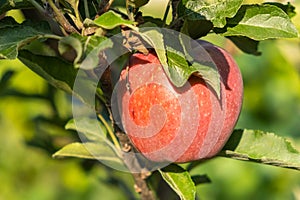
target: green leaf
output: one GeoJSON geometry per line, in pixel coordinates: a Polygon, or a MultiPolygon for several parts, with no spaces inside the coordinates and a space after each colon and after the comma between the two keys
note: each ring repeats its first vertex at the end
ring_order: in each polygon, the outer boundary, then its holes
{"type": "Polygon", "coordinates": [[[60,40],[59,41],[58,46],[58,50],[61,55],[68,52],[72,49],[74,49],[76,52],[76,58],[74,60],[74,64],[78,63],[81,57],[82,57],[83,51],[81,43],[78,39],[72,36],[67,36],[69,37],[64,37],[60,40]]]}
{"type": "Polygon", "coordinates": [[[256,55],[256,56],[261,55],[261,51],[260,53],[258,50],[259,41],[256,41],[246,37],[240,36],[228,36],[227,38],[231,40],[236,46],[244,52],[249,54],[256,55]]]}
{"type": "Polygon", "coordinates": [[[80,118],[76,118],[76,120],[72,119],[65,125],[65,128],[69,130],[74,130],[83,133],[87,138],[88,139],[92,141],[96,141],[100,139],[104,140],[109,142],[106,137],[107,131],[103,125],[96,119],[86,118],[88,117],[84,117],[80,118]]]}
{"type": "MultiPolygon", "coordinates": [[[[182,45],[184,51],[185,57],[189,64],[190,75],[194,74],[195,75],[199,76],[199,74],[201,78],[205,80],[205,82],[209,84],[215,92],[218,98],[220,98],[221,88],[220,89],[221,81],[220,75],[217,68],[216,64],[215,63],[207,52],[204,48],[197,48],[197,52],[190,46],[192,46],[191,42],[193,42],[188,38],[187,38],[182,35],[180,35],[180,41],[182,45]],[[199,57],[196,60],[195,57],[199,57]]],[[[201,46],[201,45],[202,44],[198,43],[197,44],[201,46]]]]}
{"type": "Polygon", "coordinates": [[[294,17],[296,14],[295,9],[296,9],[293,5],[289,4],[291,3],[289,2],[285,5],[281,3],[277,2],[267,2],[263,4],[266,4],[273,5],[278,7],[284,11],[290,18],[294,17]]]}
{"type": "MultiPolygon", "coordinates": [[[[100,36],[93,35],[91,36],[84,36],[75,33],[75,34],[70,35],[59,40],[58,50],[62,55],[67,52],[73,49],[74,49],[77,55],[74,61],[74,65],[79,68],[79,65],[84,59],[90,53],[94,50],[98,52],[107,48],[112,48],[113,44],[108,38],[100,36]]],[[[90,67],[81,66],[83,67],[81,68],[87,69],[90,67]]]]}
{"type": "Polygon", "coordinates": [[[72,143],[65,146],[54,154],[53,155],[54,158],[70,157],[74,157],[86,159],[97,159],[104,163],[105,164],[114,168],[121,169],[125,170],[126,168],[123,162],[113,149],[111,147],[104,143],[98,142],[96,143],[89,142],[85,143],[72,143]]]}
{"type": "Polygon", "coordinates": [[[136,23],[132,21],[128,20],[122,18],[122,16],[112,11],[109,11],[96,18],[94,21],[95,24],[105,29],[113,29],[119,26],[123,25],[128,27],[134,30],[137,30],[137,27],[134,26],[136,23]]]}
{"type": "Polygon", "coordinates": [[[33,7],[31,3],[29,1],[23,0],[0,0],[0,15],[10,10],[17,9],[31,8],[33,7]]]}
{"type": "Polygon", "coordinates": [[[190,37],[188,40],[182,39],[187,37],[179,36],[178,33],[172,32],[168,30],[161,30],[153,28],[149,29],[144,28],[146,29],[141,29],[141,35],[145,41],[146,41],[154,48],[159,59],[163,67],[166,74],[172,83],[177,87],[182,87],[187,81],[192,74],[200,75],[214,90],[219,98],[220,94],[220,77],[217,69],[214,63],[206,51],[202,51],[198,54],[202,54],[201,59],[194,60],[192,53],[198,53],[193,50],[190,46],[190,37]]]}
{"type": "Polygon", "coordinates": [[[9,17],[0,20],[0,58],[9,59],[13,59],[17,58],[18,54],[18,50],[23,46],[37,39],[50,37],[57,38],[61,38],[52,34],[49,25],[45,22],[34,23],[30,22],[26,22],[26,21],[21,24],[19,24],[9,17]]]}
{"type": "Polygon", "coordinates": [[[195,198],[196,192],[196,188],[194,183],[189,173],[179,166],[174,164],[171,165],[159,170],[160,173],[162,177],[176,193],[177,193],[181,200],[194,200],[195,198]]]}
{"type": "Polygon", "coordinates": [[[225,27],[221,29],[215,29],[215,32],[220,34],[224,36],[244,36],[250,38],[254,40],[263,40],[273,38],[291,38],[298,37],[298,32],[296,28],[291,21],[288,15],[282,10],[276,6],[272,5],[262,4],[264,5],[243,5],[238,12],[235,17],[228,19],[225,27]]]}
{"type": "Polygon", "coordinates": [[[30,52],[26,50],[21,50],[18,57],[20,60],[22,62],[33,71],[48,81],[52,85],[69,93],[72,93],[72,88],[77,74],[77,70],[73,67],[73,65],[57,57],[37,55],[30,52]]]}
{"type": "MultiPolygon", "coordinates": [[[[143,28],[139,31],[141,31],[141,36],[150,46],[154,48],[157,55],[160,61],[160,62],[164,68],[165,69],[169,68],[168,67],[167,59],[166,55],[166,51],[164,43],[164,37],[160,29],[156,28],[143,28]]],[[[170,75],[168,71],[165,71],[168,76],[170,77],[170,75]]],[[[174,83],[175,85],[177,84],[175,83],[174,83]]]]}
{"type": "Polygon", "coordinates": [[[179,6],[180,6],[179,10],[181,10],[179,15],[180,15],[186,19],[193,20],[208,20],[212,22],[215,27],[223,28],[226,24],[226,18],[230,18],[234,16],[235,16],[243,1],[244,0],[229,0],[225,1],[221,0],[200,0],[202,1],[194,0],[182,0],[182,4],[181,2],[179,6]]]}
{"type": "Polygon", "coordinates": [[[232,158],[240,160],[252,161],[265,164],[277,166],[285,168],[290,168],[300,170],[300,154],[298,150],[296,150],[288,140],[271,133],[255,130],[235,130],[219,155],[226,157],[232,158]]]}

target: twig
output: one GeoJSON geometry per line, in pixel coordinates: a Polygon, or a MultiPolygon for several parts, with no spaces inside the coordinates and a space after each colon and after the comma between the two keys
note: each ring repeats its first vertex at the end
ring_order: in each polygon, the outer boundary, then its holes
{"type": "Polygon", "coordinates": [[[182,27],[184,22],[183,17],[178,17],[177,9],[178,3],[179,5],[180,0],[172,0],[172,20],[169,27],[170,28],[174,30],[179,31],[182,27]]]}
{"type": "Polygon", "coordinates": [[[132,8],[131,4],[129,0],[126,0],[126,7],[127,13],[129,20],[134,21],[135,21],[133,13],[131,9],[132,9],[132,8]]]}
{"type": "Polygon", "coordinates": [[[69,22],[62,13],[56,6],[54,2],[52,0],[48,0],[46,1],[50,4],[49,5],[53,11],[55,15],[55,18],[59,24],[63,27],[63,29],[69,33],[75,33],[73,32],[79,33],[69,22]]]}
{"type": "Polygon", "coordinates": [[[114,0],[104,0],[100,3],[98,15],[100,15],[108,11],[112,4],[114,0]]]}
{"type": "Polygon", "coordinates": [[[140,195],[142,200],[155,200],[155,197],[152,191],[148,186],[146,179],[145,173],[142,172],[142,168],[137,157],[134,154],[135,149],[128,137],[127,134],[122,131],[117,125],[113,119],[112,115],[111,106],[109,102],[111,102],[112,89],[113,89],[110,76],[110,70],[106,69],[100,80],[101,82],[101,87],[105,95],[106,101],[106,106],[110,114],[110,118],[111,118],[114,130],[114,132],[118,139],[121,146],[121,149],[127,153],[124,158],[124,162],[128,169],[133,172],[140,171],[140,173],[132,173],[135,182],[135,186],[134,186],[136,190],[140,195]]]}

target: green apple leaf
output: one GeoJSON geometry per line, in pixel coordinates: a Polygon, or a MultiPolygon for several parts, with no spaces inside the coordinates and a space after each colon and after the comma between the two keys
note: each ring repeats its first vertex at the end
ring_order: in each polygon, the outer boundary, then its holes
{"type": "Polygon", "coordinates": [[[49,25],[45,22],[34,23],[25,21],[21,24],[16,23],[13,18],[9,17],[0,20],[0,58],[9,59],[13,59],[17,58],[18,54],[18,50],[25,45],[35,40],[43,38],[51,38],[60,39],[60,37],[52,34],[49,25]]]}
{"type": "Polygon", "coordinates": [[[78,63],[81,57],[82,57],[83,51],[81,43],[77,38],[70,36],[66,37],[64,37],[60,40],[59,41],[58,46],[58,50],[61,55],[70,51],[73,49],[76,51],[76,58],[74,60],[74,64],[78,63]]]}
{"type": "Polygon", "coordinates": [[[219,155],[225,157],[241,160],[250,161],[287,168],[290,168],[300,170],[300,155],[299,151],[292,146],[291,142],[284,138],[278,136],[272,133],[265,132],[256,130],[235,130],[219,155]]]}
{"type": "MultiPolygon", "coordinates": [[[[170,78],[170,73],[166,69],[168,68],[168,64],[164,42],[164,38],[163,34],[160,29],[156,28],[142,28],[141,30],[140,28],[141,37],[152,47],[153,47],[161,63],[165,70],[165,72],[170,78]]],[[[176,84],[174,81],[173,83],[176,85],[176,84]]]]}
{"type": "Polygon", "coordinates": [[[123,19],[121,15],[116,13],[113,11],[109,11],[96,18],[94,21],[95,24],[105,29],[113,29],[119,26],[123,25],[128,27],[134,30],[137,30],[137,28],[135,25],[136,23],[132,21],[124,19],[123,19]]]}
{"type": "Polygon", "coordinates": [[[181,200],[190,200],[195,199],[196,195],[196,188],[194,183],[189,173],[179,166],[177,165],[173,164],[159,170],[160,173],[162,177],[176,193],[177,193],[181,200]]]}
{"type": "Polygon", "coordinates": [[[242,36],[228,36],[227,38],[231,40],[239,49],[246,53],[258,56],[259,55],[261,55],[261,51],[260,53],[258,50],[259,41],[256,41],[246,37],[242,36]]]}
{"type": "Polygon", "coordinates": [[[220,95],[220,76],[218,72],[218,71],[214,65],[214,63],[211,63],[212,66],[208,66],[208,63],[203,64],[187,56],[180,51],[177,51],[168,46],[167,47],[168,69],[170,76],[171,80],[179,85],[179,87],[185,84],[186,82],[192,74],[196,74],[201,75],[201,79],[202,78],[214,89],[219,99],[220,95]]]}
{"type": "Polygon", "coordinates": [[[65,127],[68,130],[74,130],[83,134],[88,140],[93,141],[104,140],[109,142],[106,137],[107,131],[103,125],[96,119],[89,118],[85,117],[80,117],[82,118],[78,118],[69,120],[65,127]]]}
{"type": "Polygon", "coordinates": [[[281,9],[273,5],[264,4],[262,5],[244,5],[239,9],[238,13],[234,17],[227,20],[227,25],[223,28],[215,28],[214,31],[224,36],[244,36],[254,40],[263,40],[273,38],[291,38],[298,37],[298,32],[296,28],[292,22],[287,14],[281,9]]]}
{"type": "Polygon", "coordinates": [[[0,15],[10,10],[17,9],[31,8],[33,7],[31,3],[29,1],[25,0],[0,0],[0,15]]]}
{"type": "Polygon", "coordinates": [[[294,17],[296,14],[295,10],[296,8],[292,5],[291,4],[289,1],[286,5],[278,2],[265,2],[267,3],[263,3],[266,4],[273,5],[278,7],[284,11],[290,18],[294,17]]]}
{"type": "Polygon", "coordinates": [[[75,59],[74,60],[74,65],[79,68],[79,65],[90,52],[95,49],[102,50],[106,48],[110,48],[113,44],[111,42],[107,41],[105,43],[101,43],[108,39],[109,38],[94,35],[92,36],[83,36],[79,34],[75,33],[66,37],[64,37],[60,40],[59,41],[58,49],[60,53],[62,55],[72,49],[74,49],[76,53],[77,54],[75,59]],[[100,44],[102,48],[100,49],[100,44]]]}
{"type": "Polygon", "coordinates": [[[104,143],[100,142],[95,143],[91,142],[81,143],[75,142],[77,143],[72,143],[65,146],[54,154],[53,155],[54,158],[70,157],[74,157],[86,159],[95,159],[99,160],[105,164],[109,166],[111,166],[118,169],[123,169],[125,170],[126,168],[123,162],[118,155],[111,147],[104,143]]]}
{"type": "Polygon", "coordinates": [[[184,40],[176,33],[171,32],[167,30],[161,30],[154,28],[145,28],[141,30],[141,35],[143,39],[147,42],[154,48],[167,76],[168,76],[171,82],[177,87],[182,87],[187,81],[192,74],[196,74],[201,76],[214,90],[219,98],[220,94],[220,78],[217,69],[212,60],[207,60],[211,57],[206,53],[203,58],[203,62],[199,60],[194,60],[193,56],[191,56],[191,51],[193,51],[189,45],[189,41],[184,40]]]}
{"type": "Polygon", "coordinates": [[[212,22],[215,27],[223,28],[226,24],[226,18],[230,18],[234,16],[236,16],[235,15],[242,4],[243,0],[229,0],[225,1],[221,0],[200,0],[202,1],[194,0],[182,0],[178,7],[180,17],[184,17],[185,19],[194,20],[208,20],[212,22]]]}

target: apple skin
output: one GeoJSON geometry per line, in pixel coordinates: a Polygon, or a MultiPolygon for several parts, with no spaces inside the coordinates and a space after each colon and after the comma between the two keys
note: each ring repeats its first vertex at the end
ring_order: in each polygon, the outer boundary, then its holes
{"type": "MultiPolygon", "coordinates": [[[[168,79],[155,53],[151,52],[147,55],[140,53],[136,53],[131,56],[129,63],[129,70],[123,70],[120,76],[118,89],[119,99],[119,111],[123,128],[126,133],[137,150],[148,159],[155,162],[170,162],[181,163],[210,158],[214,156],[220,151],[227,141],[231,134],[238,119],[241,110],[243,95],[243,83],[240,71],[236,63],[230,54],[223,49],[205,41],[198,41],[200,48],[203,48],[214,62],[219,72],[221,79],[221,95],[219,99],[216,94],[210,86],[201,78],[197,76],[191,76],[188,81],[183,87],[177,88],[168,79]]],[[[193,59],[201,59],[201,55],[197,56],[193,59]]]]}

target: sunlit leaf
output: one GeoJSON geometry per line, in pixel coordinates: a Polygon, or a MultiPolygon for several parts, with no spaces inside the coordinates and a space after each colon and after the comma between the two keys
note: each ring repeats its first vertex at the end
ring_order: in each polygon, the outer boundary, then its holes
{"type": "Polygon", "coordinates": [[[278,2],[265,2],[267,3],[263,3],[266,4],[273,5],[278,7],[284,11],[290,18],[294,17],[296,14],[295,8],[296,9],[289,1],[287,4],[283,4],[278,2]]]}
{"type": "Polygon", "coordinates": [[[168,166],[160,170],[159,171],[164,180],[168,183],[171,188],[177,193],[181,200],[190,200],[195,199],[196,192],[196,188],[194,183],[189,173],[179,166],[174,164],[169,166],[168,166]]]}
{"type": "Polygon", "coordinates": [[[215,29],[215,32],[220,34],[224,36],[245,36],[254,40],[263,40],[273,38],[291,38],[298,37],[298,32],[296,28],[291,21],[288,15],[282,10],[276,6],[272,5],[265,4],[261,5],[243,5],[238,12],[235,17],[231,18],[227,20],[227,24],[224,28],[220,29],[215,29]]]}
{"type": "Polygon", "coordinates": [[[87,139],[96,141],[100,139],[102,140],[106,140],[109,141],[106,138],[106,130],[95,117],[95,119],[84,117],[86,118],[81,117],[83,118],[76,118],[76,120],[72,119],[65,125],[65,128],[69,130],[74,130],[83,133],[87,138],[87,139]]]}
{"type": "Polygon", "coordinates": [[[112,11],[109,11],[96,18],[94,21],[95,24],[105,29],[114,29],[115,27],[123,25],[133,29],[136,29],[135,24],[135,22],[128,20],[122,18],[122,16],[112,11]]]}
{"type": "Polygon", "coordinates": [[[234,16],[237,12],[241,5],[243,1],[244,0],[229,0],[225,1],[221,0],[200,0],[202,1],[194,0],[183,0],[180,4],[181,8],[179,9],[180,11],[180,15],[187,19],[192,20],[208,20],[212,22],[215,27],[224,27],[226,24],[226,18],[230,18],[234,16]]]}
{"type": "Polygon", "coordinates": [[[53,155],[54,158],[70,157],[74,157],[86,159],[95,159],[99,160],[105,164],[119,169],[126,169],[123,163],[123,162],[116,153],[111,147],[104,143],[98,142],[96,143],[88,142],[86,143],[72,143],[65,146],[54,154],[53,155]]]}
{"type": "Polygon", "coordinates": [[[220,154],[222,156],[236,159],[241,160],[251,161],[282,167],[287,168],[291,168],[295,169],[300,170],[300,154],[298,150],[296,150],[288,140],[271,133],[255,130],[235,130],[232,135],[220,154]]]}

